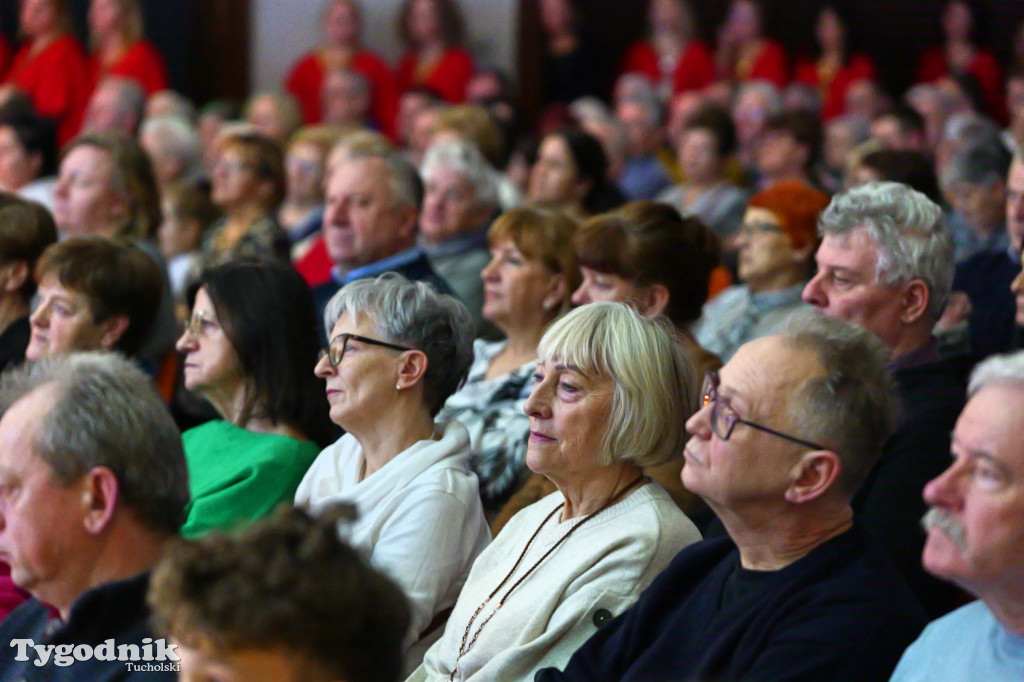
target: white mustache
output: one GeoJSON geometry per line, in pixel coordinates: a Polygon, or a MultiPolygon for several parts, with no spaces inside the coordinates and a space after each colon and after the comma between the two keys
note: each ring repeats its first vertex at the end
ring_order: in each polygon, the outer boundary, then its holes
{"type": "Polygon", "coordinates": [[[940,509],[932,507],[924,516],[920,522],[926,533],[936,528],[945,534],[961,552],[966,551],[967,547],[966,538],[966,534],[963,526],[956,521],[946,512],[940,509]]]}

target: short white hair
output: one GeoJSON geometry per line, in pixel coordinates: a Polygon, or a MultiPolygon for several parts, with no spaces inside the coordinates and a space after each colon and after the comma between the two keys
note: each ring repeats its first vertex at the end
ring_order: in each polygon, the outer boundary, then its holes
{"type": "Polygon", "coordinates": [[[991,385],[1001,385],[1015,388],[1024,389],[1024,350],[1013,353],[993,356],[985,360],[976,366],[971,375],[969,383],[968,393],[971,397],[984,388],[991,385]]]}
{"type": "Polygon", "coordinates": [[[630,461],[640,466],[652,466],[666,462],[680,455],[687,438],[685,422],[697,408],[698,378],[694,361],[681,347],[667,318],[651,320],[644,317],[628,304],[619,302],[594,302],[575,309],[553,323],[541,339],[537,353],[539,362],[555,360],[576,366],[582,371],[610,377],[613,383],[613,397],[600,453],[593,453],[600,465],[607,466],[617,462],[630,461]]]}
{"type": "Polygon", "coordinates": [[[495,208],[498,202],[497,173],[474,144],[458,140],[436,142],[429,147],[425,154],[421,170],[422,178],[425,184],[429,183],[432,176],[440,169],[452,170],[460,175],[473,186],[475,205],[495,208]]]}

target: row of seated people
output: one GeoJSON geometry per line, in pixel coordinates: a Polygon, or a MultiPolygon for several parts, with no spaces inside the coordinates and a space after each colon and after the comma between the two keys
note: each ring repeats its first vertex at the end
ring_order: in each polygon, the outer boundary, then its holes
{"type": "MultiPolygon", "coordinates": [[[[471,321],[465,306],[426,285],[391,275],[352,283],[333,297],[326,316],[336,334],[318,363],[333,420],[354,428],[315,459],[294,499],[310,511],[285,509],[233,537],[221,530],[178,538],[197,504],[190,496],[192,461],[167,408],[138,366],[113,353],[73,353],[47,357],[5,374],[0,384],[0,456],[4,525],[0,545],[14,581],[34,596],[0,623],[11,650],[0,652],[0,679],[125,679],[283,680],[548,680],[789,679],[896,680],[1016,679],[1024,669],[1023,627],[1019,618],[1024,459],[1020,446],[1024,353],[988,359],[972,373],[968,403],[954,414],[951,451],[925,489],[923,566],[978,597],[923,630],[930,616],[857,510],[857,498],[889,457],[889,443],[903,427],[892,349],[857,317],[850,323],[828,313],[799,315],[781,332],[747,342],[719,371],[700,372],[670,325],[621,302],[586,303],[553,323],[540,339],[533,388],[524,408],[530,418],[527,465],[552,480],[557,491],[518,513],[491,542],[468,458],[465,426],[432,419],[438,403],[468,373],[471,321]],[[713,510],[726,533],[703,541],[695,525],[644,470],[683,453],[682,481],[713,510]],[[418,614],[428,594],[413,588],[442,590],[454,603],[425,626],[418,614]],[[386,446],[421,439],[389,459],[386,446]],[[430,375],[432,357],[452,360],[430,375]]],[[[217,323],[201,314],[188,357],[225,360],[217,323]]],[[[844,224],[828,226],[825,239],[867,242],[886,232],[875,223],[844,224]]],[[[912,228],[912,238],[952,246],[940,223],[912,228]]],[[[884,184],[848,197],[881,189],[906,208],[927,199],[884,184]]],[[[914,279],[888,286],[928,300],[931,285],[914,279]]],[[[849,292],[824,281],[821,289],[850,303],[849,292]]],[[[882,307],[908,309],[890,298],[882,307]]]]}

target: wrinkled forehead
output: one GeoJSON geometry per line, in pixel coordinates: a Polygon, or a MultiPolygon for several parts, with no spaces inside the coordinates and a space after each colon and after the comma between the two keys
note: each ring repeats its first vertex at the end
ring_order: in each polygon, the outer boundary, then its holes
{"type": "Polygon", "coordinates": [[[824,234],[817,256],[819,267],[829,266],[856,269],[874,270],[877,266],[880,254],[880,247],[878,243],[865,226],[858,226],[845,233],[824,234]]]}
{"type": "Polygon", "coordinates": [[[783,335],[775,335],[760,338],[743,345],[720,371],[720,392],[736,407],[737,403],[759,414],[766,414],[787,409],[791,400],[809,380],[822,375],[823,369],[819,360],[812,350],[795,345],[791,338],[783,335]]]}

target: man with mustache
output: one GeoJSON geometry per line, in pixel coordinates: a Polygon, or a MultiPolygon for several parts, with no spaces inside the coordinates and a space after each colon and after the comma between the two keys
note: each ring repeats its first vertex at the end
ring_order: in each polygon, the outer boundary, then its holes
{"type": "Polygon", "coordinates": [[[928,533],[922,559],[926,571],[954,583],[980,598],[930,624],[918,640],[906,651],[892,679],[899,682],[958,680],[1024,680],[1024,410],[1024,351],[1012,355],[996,356],[979,365],[971,376],[968,401],[955,426],[952,438],[953,462],[945,472],[925,486],[924,497],[930,509],[922,521],[928,533]]]}

